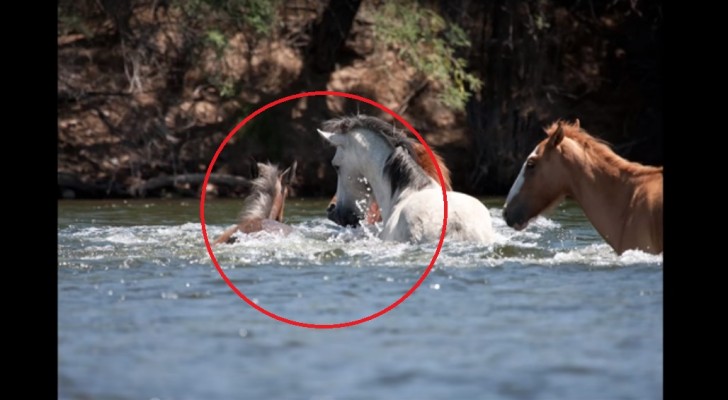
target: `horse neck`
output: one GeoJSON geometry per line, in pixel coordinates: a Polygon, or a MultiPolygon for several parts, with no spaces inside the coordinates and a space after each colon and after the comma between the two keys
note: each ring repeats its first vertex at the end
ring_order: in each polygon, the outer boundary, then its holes
{"type": "Polygon", "coordinates": [[[576,165],[572,165],[570,169],[574,172],[570,182],[569,193],[580,206],[586,216],[597,231],[612,248],[619,249],[623,238],[625,234],[624,229],[626,220],[629,216],[631,199],[641,180],[639,175],[635,175],[634,166],[630,168],[626,164],[633,164],[626,161],[624,166],[616,165],[595,157],[588,158],[580,157],[576,165]]]}
{"type": "Polygon", "coordinates": [[[384,174],[384,167],[387,161],[394,151],[391,146],[372,132],[362,131],[353,133],[355,138],[364,148],[357,152],[361,169],[362,176],[366,178],[371,188],[375,199],[378,204],[383,221],[387,220],[391,214],[395,203],[393,190],[390,182],[384,174]]]}
{"type": "Polygon", "coordinates": [[[383,221],[386,221],[391,214],[394,204],[395,204],[391,187],[389,180],[384,176],[383,169],[387,159],[393,150],[387,148],[386,151],[378,151],[370,153],[368,159],[364,161],[364,166],[362,175],[366,178],[372,190],[375,199],[379,207],[383,221]]]}
{"type": "Polygon", "coordinates": [[[414,190],[418,190],[424,187],[437,184],[417,163],[403,147],[394,148],[382,138],[371,132],[358,132],[356,138],[365,148],[356,153],[360,155],[359,163],[361,167],[363,176],[368,180],[377,203],[378,203],[383,221],[387,220],[391,215],[394,207],[401,198],[414,190]],[[408,187],[402,187],[402,182],[407,182],[408,187]],[[390,168],[387,173],[385,167],[390,168]],[[393,178],[398,182],[392,182],[393,178]]]}
{"type": "Polygon", "coordinates": [[[281,195],[273,195],[264,191],[260,191],[251,194],[245,199],[244,204],[243,211],[240,216],[241,223],[245,223],[247,221],[251,221],[265,219],[275,219],[282,212],[283,202],[278,200],[281,195]]]}

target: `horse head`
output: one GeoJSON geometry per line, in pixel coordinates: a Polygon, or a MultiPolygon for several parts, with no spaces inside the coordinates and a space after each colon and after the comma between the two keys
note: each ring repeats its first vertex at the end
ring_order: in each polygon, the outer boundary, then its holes
{"type": "MultiPolygon", "coordinates": [[[[564,163],[561,149],[564,138],[564,127],[562,122],[559,122],[546,131],[547,137],[540,142],[529,155],[523,164],[517,177],[508,194],[504,208],[503,215],[507,225],[517,230],[525,229],[532,219],[558,205],[564,198],[567,193],[569,175],[564,163]]],[[[575,124],[568,124],[569,129],[579,129],[578,119],[575,124]]]]}

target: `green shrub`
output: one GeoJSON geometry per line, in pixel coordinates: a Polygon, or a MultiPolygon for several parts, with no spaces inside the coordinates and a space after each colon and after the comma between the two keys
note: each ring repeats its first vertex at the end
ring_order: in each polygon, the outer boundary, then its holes
{"type": "Polygon", "coordinates": [[[389,2],[379,7],[375,13],[375,34],[378,44],[395,50],[400,57],[428,79],[438,83],[443,88],[437,98],[447,107],[457,110],[463,110],[471,92],[479,90],[482,86],[482,81],[466,70],[467,64],[466,60],[455,56],[456,50],[470,47],[470,43],[465,32],[456,24],[448,22],[436,12],[421,6],[415,1],[405,1],[389,2]]]}

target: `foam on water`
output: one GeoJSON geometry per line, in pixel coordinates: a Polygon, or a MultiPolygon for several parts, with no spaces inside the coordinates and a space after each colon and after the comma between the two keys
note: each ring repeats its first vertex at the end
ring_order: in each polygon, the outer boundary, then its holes
{"type": "MultiPolygon", "coordinates": [[[[230,269],[267,264],[290,266],[323,265],[399,267],[420,267],[428,265],[436,248],[436,243],[414,244],[381,241],[377,236],[382,226],[342,228],[324,218],[312,218],[293,225],[294,232],[288,236],[266,232],[247,234],[236,233],[238,240],[232,244],[214,246],[213,251],[222,269],[230,269]]],[[[629,251],[620,256],[616,255],[608,245],[598,240],[579,246],[574,245],[576,235],[563,228],[559,223],[545,217],[537,217],[524,231],[516,231],[506,226],[499,209],[491,209],[496,238],[495,242],[487,246],[445,241],[436,265],[443,268],[497,267],[515,264],[552,266],[577,264],[592,267],[625,266],[637,264],[662,264],[662,255],[651,255],[638,251],[629,251]]],[[[199,224],[191,222],[178,225],[166,225],[87,227],[70,226],[58,232],[63,239],[58,247],[65,266],[87,268],[96,260],[119,258],[119,268],[129,268],[133,259],[147,258],[166,266],[168,258],[182,258],[194,264],[213,265],[207,253],[199,224]],[[65,250],[74,247],[73,256],[65,250]]],[[[208,238],[212,241],[230,225],[207,225],[208,238]]]]}
{"type": "MultiPolygon", "coordinates": [[[[548,217],[537,218],[522,232],[506,227],[499,208],[489,207],[498,237],[494,244],[478,245],[446,241],[431,273],[414,294],[389,313],[357,327],[333,330],[311,330],[287,326],[252,309],[233,293],[214,268],[203,239],[196,205],[169,200],[147,208],[144,202],[104,203],[95,209],[83,202],[64,202],[59,209],[58,240],[58,374],[60,398],[343,398],[480,398],[487,392],[490,397],[511,399],[592,398],[596,392],[605,398],[658,398],[662,397],[663,258],[631,250],[618,257],[602,240],[574,204],[567,204],[548,217]]],[[[432,258],[436,243],[414,245],[379,241],[376,226],[365,229],[341,228],[323,217],[326,201],[292,201],[286,213],[295,231],[288,237],[267,233],[241,235],[237,244],[214,246],[214,253],[229,280],[254,303],[285,318],[312,323],[334,323],[363,318],[391,305],[413,287],[432,258]]],[[[230,225],[238,210],[232,201],[210,207],[207,230],[211,241],[230,225]]]]}

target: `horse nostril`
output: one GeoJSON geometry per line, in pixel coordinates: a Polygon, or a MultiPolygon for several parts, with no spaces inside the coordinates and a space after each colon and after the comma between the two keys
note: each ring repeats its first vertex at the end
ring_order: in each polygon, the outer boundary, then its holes
{"type": "Polygon", "coordinates": [[[335,203],[331,203],[331,205],[330,203],[326,210],[327,213],[331,213],[335,208],[336,207],[335,203]]]}

